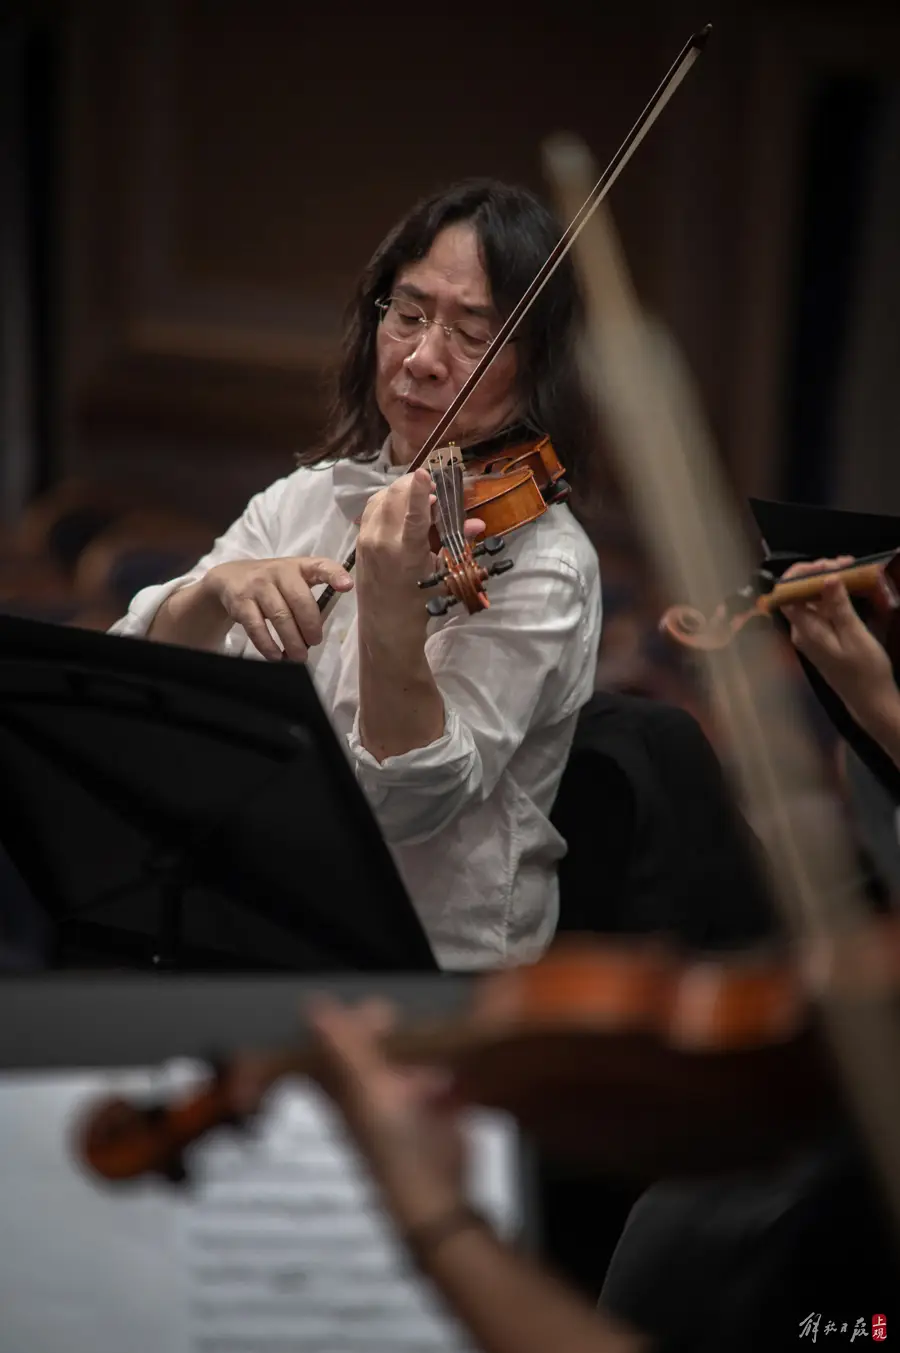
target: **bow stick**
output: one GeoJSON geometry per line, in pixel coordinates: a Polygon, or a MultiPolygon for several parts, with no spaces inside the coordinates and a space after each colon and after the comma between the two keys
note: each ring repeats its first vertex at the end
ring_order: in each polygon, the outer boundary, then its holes
{"type": "MultiPolygon", "coordinates": [[[[775,898],[795,944],[800,970],[838,1064],[849,1103],[882,1182],[898,1236],[900,1232],[900,1023],[885,981],[877,982],[876,951],[867,942],[867,910],[858,886],[849,837],[830,793],[801,707],[780,672],[775,635],[760,635],[760,654],[767,659],[766,710],[735,646],[706,661],[713,704],[728,745],[745,811],[757,827],[771,864],[775,898]],[[771,734],[772,715],[797,734],[789,750],[771,734]],[[805,791],[807,801],[799,812],[797,794],[805,791]],[[811,786],[820,791],[810,803],[811,786]]],[[[642,315],[611,218],[605,209],[582,233],[574,257],[588,312],[584,366],[609,431],[616,470],[660,575],[701,610],[726,578],[747,577],[750,554],[685,365],[665,330],[642,315]]],[[[564,213],[578,200],[594,169],[587,148],[574,138],[557,138],[545,144],[545,170],[564,213]]]]}
{"type": "MultiPolygon", "coordinates": [[[[707,25],[688,40],[603,173],[570,217],[570,223],[519,301],[508,316],[473,370],[406,469],[409,474],[420,467],[439,443],[570,250],[581,232],[686,76],[704,47],[712,27],[707,25]]],[[[328,584],[316,600],[321,615],[330,612],[340,595],[328,584]]],[[[349,573],[355,564],[356,550],[352,549],[341,566],[349,573]]]]}

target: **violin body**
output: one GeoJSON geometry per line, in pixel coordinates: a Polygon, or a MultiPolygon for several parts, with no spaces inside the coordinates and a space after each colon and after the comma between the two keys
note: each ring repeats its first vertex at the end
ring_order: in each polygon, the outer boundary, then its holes
{"type": "MultiPolygon", "coordinates": [[[[485,522],[485,530],[476,540],[488,537],[501,537],[539,518],[549,506],[567,499],[570,489],[564,478],[565,472],[548,436],[537,440],[518,442],[502,450],[474,455],[464,452],[463,505],[466,518],[479,518],[485,522]]],[[[436,526],[432,527],[432,548],[436,554],[442,546],[436,526]]]]}
{"type": "Polygon", "coordinates": [[[564,479],[564,469],[548,436],[508,448],[503,453],[467,462],[465,508],[467,517],[478,517],[485,521],[485,536],[502,536],[537,519],[552,505],[565,500],[570,490],[564,479]]]}
{"type": "MultiPolygon", "coordinates": [[[[845,1111],[826,1042],[815,1018],[809,991],[826,987],[860,1017],[877,1001],[900,991],[900,923],[894,918],[843,936],[801,956],[768,952],[685,957],[658,942],[574,936],[558,941],[541,961],[480,976],[469,1009],[458,1016],[402,1028],[385,1038],[388,1055],[400,1063],[450,1069],[460,1101],[510,1113],[547,1150],[644,1182],[673,1173],[698,1175],[776,1161],[821,1139],[845,1123],[845,1111]]],[[[92,1105],[76,1128],[75,1149],[80,1160],[105,1180],[126,1180],[150,1173],[181,1178],[183,1150],[215,1128],[256,1114],[271,1087],[287,1076],[320,1075],[318,1049],[300,1045],[269,1053],[242,1053],[225,1062],[214,1077],[179,1100],[146,1108],[117,1099],[92,1105]]]]}
{"type": "Polygon", "coordinates": [[[570,494],[563,468],[548,436],[523,440],[498,438],[462,453],[454,444],[433,453],[426,462],[435,484],[437,503],[436,522],[431,529],[430,544],[439,561],[439,571],[418,583],[423,588],[444,584],[446,592],[427,603],[430,614],[441,615],[456,602],[463,602],[470,615],[487,608],[486,579],[514,567],[510,559],[486,566],[476,563],[479,557],[498,553],[507,534],[538,519],[553,504],[563,501],[570,494]],[[484,521],[484,530],[476,537],[463,536],[462,521],[475,518],[484,521]]]}

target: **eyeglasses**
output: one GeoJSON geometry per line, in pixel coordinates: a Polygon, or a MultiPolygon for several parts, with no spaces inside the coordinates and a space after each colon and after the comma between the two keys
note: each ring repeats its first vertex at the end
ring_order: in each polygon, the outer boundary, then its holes
{"type": "Polygon", "coordinates": [[[471,325],[447,325],[428,318],[419,305],[405,298],[392,296],[375,302],[381,316],[381,325],[386,335],[397,341],[418,343],[430,325],[436,324],[446,335],[448,346],[453,356],[458,362],[469,365],[477,364],[492,341],[492,334],[478,331],[477,322],[473,320],[471,325]]]}

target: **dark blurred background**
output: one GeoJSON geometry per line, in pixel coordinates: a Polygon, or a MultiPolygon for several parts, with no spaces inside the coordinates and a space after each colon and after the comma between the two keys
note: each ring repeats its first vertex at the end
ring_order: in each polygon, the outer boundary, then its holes
{"type": "MultiPolygon", "coordinates": [[[[900,467],[892,453],[900,420],[893,382],[900,355],[900,12],[864,3],[695,3],[691,0],[523,8],[498,1],[444,7],[299,4],[299,0],[37,0],[3,5],[0,95],[0,512],[4,533],[0,604],[105,624],[135,582],[200,546],[241,509],[250,493],[291,468],[291,452],[318,434],[326,372],[352,281],[385,230],[419,194],[465,174],[490,174],[523,181],[541,191],[540,139],[558,129],[580,132],[605,164],[690,31],[711,20],[715,29],[706,53],[614,190],[611,202],[642,297],[670,326],[694,370],[714,432],[739,491],[900,510],[900,467]],[[122,561],[122,516],[130,517],[131,558],[122,561]]],[[[596,525],[608,548],[609,620],[636,601],[628,531],[611,520],[596,525]]],[[[625,623],[608,631],[604,657],[626,660],[637,634],[625,623]]]]}
{"type": "MultiPolygon", "coordinates": [[[[191,565],[256,490],[292,468],[292,451],[317,437],[340,318],[358,272],[386,230],[419,195],[456,178],[485,173],[543,189],[539,143],[561,129],[580,133],[605,165],[693,28],[715,24],[708,50],[628,168],[610,199],[642,300],[666,322],[686,355],[737,492],[900,514],[900,7],[864,3],[736,3],[632,0],[626,5],[559,0],[551,6],[460,0],[454,5],[303,4],[298,0],[5,0],[0,18],[0,610],[103,629],[121,613],[135,590],[191,565]]],[[[588,522],[602,559],[606,609],[597,685],[659,695],[703,712],[689,674],[657,637],[656,618],[671,598],[648,572],[628,521],[611,504],[588,522]]],[[[619,1222],[567,1259],[591,1289],[619,1222]]],[[[555,1192],[560,1253],[580,1182],[555,1192]]]]}

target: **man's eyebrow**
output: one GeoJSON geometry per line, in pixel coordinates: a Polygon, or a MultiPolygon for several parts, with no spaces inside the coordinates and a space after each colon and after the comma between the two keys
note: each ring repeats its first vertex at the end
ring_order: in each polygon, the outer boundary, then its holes
{"type": "Polygon", "coordinates": [[[396,283],[393,289],[393,293],[407,296],[413,300],[424,301],[431,299],[431,297],[413,284],[406,282],[396,283]]]}
{"type": "Polygon", "coordinates": [[[495,317],[495,311],[493,307],[488,305],[471,305],[461,304],[460,309],[473,316],[490,319],[495,317]]]}
{"type": "MultiPolygon", "coordinates": [[[[419,303],[433,301],[434,297],[410,282],[402,282],[396,284],[393,289],[394,294],[405,296],[419,303]]],[[[458,308],[465,313],[477,317],[490,319],[495,317],[495,312],[493,307],[489,305],[473,305],[460,303],[458,308]]]]}

